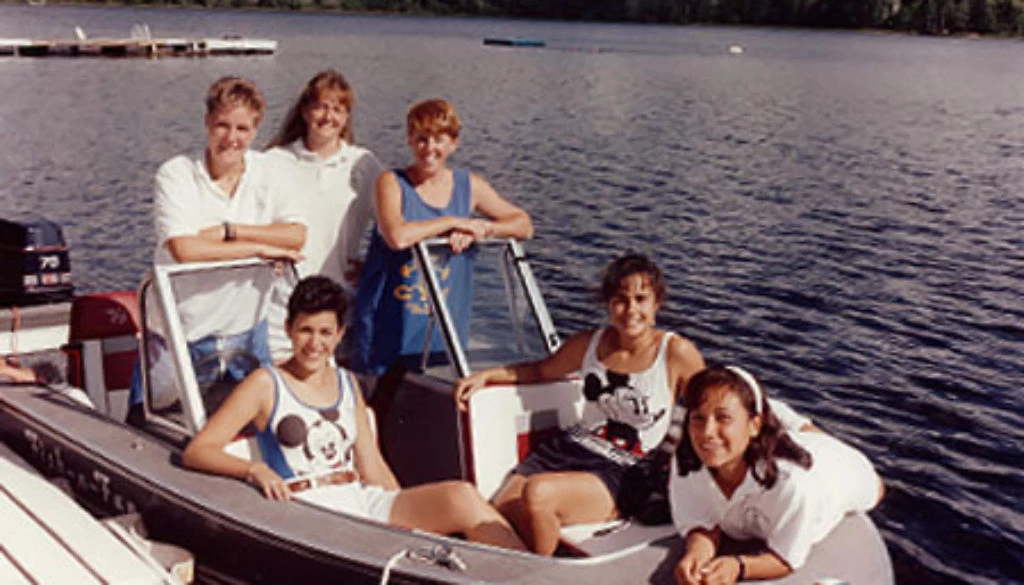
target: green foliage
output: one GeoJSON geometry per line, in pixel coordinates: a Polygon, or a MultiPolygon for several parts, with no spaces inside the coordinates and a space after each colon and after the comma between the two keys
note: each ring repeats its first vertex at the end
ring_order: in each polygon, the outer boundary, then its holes
{"type": "Polygon", "coordinates": [[[692,23],[781,25],[848,28],[881,28],[932,34],[980,33],[1024,36],[1024,0],[70,0],[89,2],[119,2],[123,4],[176,4],[197,6],[307,10],[373,11],[422,14],[458,14],[579,20],[628,21],[650,23],[692,23]]]}

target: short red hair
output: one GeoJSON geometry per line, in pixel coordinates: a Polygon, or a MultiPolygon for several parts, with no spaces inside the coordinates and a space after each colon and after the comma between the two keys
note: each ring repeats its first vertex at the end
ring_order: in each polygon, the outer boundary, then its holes
{"type": "Polygon", "coordinates": [[[429,99],[414,104],[409,110],[407,116],[407,131],[409,136],[422,133],[437,134],[447,134],[456,140],[460,135],[461,123],[454,106],[448,101],[441,99],[429,99]]]}

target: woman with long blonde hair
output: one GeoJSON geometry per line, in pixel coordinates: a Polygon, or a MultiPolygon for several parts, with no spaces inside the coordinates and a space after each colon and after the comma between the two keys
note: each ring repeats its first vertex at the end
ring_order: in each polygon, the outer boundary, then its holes
{"type": "MultiPolygon", "coordinates": [[[[352,116],[355,100],[353,88],[341,73],[332,68],[318,73],[308,81],[286,116],[278,133],[270,143],[269,153],[278,163],[280,173],[287,175],[293,190],[291,196],[299,201],[308,229],[303,259],[297,266],[300,277],[322,273],[340,283],[351,296],[354,292],[362,266],[361,244],[373,215],[374,186],[378,175],[385,169],[370,150],[354,144],[352,116]]],[[[271,345],[276,358],[286,357],[289,345],[278,324],[283,321],[284,301],[290,291],[284,290],[275,306],[277,313],[272,320],[271,345]]]]}

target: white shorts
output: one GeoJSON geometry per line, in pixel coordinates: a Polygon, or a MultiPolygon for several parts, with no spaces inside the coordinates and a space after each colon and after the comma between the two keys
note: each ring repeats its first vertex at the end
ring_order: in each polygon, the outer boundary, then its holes
{"type": "Polygon", "coordinates": [[[317,506],[388,524],[393,505],[399,491],[388,491],[377,485],[366,486],[359,482],[353,482],[348,484],[336,485],[330,485],[304,491],[294,494],[295,499],[317,506]]]}

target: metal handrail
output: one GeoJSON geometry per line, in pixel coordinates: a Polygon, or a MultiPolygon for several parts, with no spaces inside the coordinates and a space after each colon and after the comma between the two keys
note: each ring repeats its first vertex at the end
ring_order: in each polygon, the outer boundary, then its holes
{"type": "Polygon", "coordinates": [[[546,350],[551,353],[558,349],[561,343],[547,307],[528,261],[524,250],[520,242],[514,239],[508,239],[508,246],[510,256],[525,292],[527,301],[530,305],[538,327],[542,335],[546,350]]]}
{"type": "MultiPolygon", "coordinates": [[[[468,376],[471,372],[465,350],[459,339],[434,269],[434,265],[428,250],[433,246],[448,246],[448,238],[430,238],[421,241],[413,246],[414,258],[423,274],[431,315],[424,347],[424,364],[429,351],[434,318],[439,322],[441,333],[444,337],[446,350],[455,375],[460,378],[468,376]]],[[[548,353],[553,353],[559,346],[561,342],[540,291],[521,243],[515,239],[488,238],[474,245],[502,245],[506,247],[505,254],[506,262],[511,268],[503,267],[502,278],[507,279],[506,270],[512,270],[523,288],[535,323],[541,334],[544,347],[548,353]]],[[[515,324],[513,300],[509,294],[509,310],[515,324]]],[[[506,279],[506,291],[511,289],[506,279]]]]}
{"type": "MultiPolygon", "coordinates": [[[[429,253],[428,246],[448,242],[444,239],[433,238],[428,240],[422,240],[413,246],[414,255],[418,268],[423,275],[432,316],[436,315],[440,325],[439,330],[444,339],[447,354],[458,378],[468,376],[470,372],[467,358],[460,342],[449,310],[443,296],[432,259],[429,253]]],[[[424,350],[424,359],[430,350],[432,327],[428,326],[424,350]]]]}

